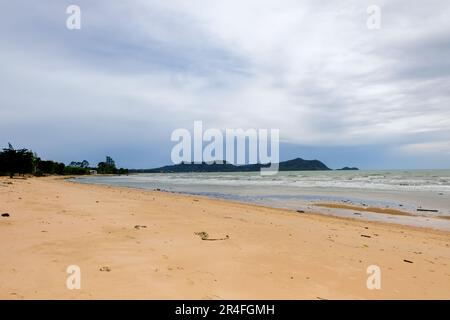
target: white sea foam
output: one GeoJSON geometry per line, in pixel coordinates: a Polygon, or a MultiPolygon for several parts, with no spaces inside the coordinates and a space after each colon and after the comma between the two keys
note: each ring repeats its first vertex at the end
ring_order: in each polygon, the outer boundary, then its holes
{"type": "Polygon", "coordinates": [[[418,170],[416,171],[363,171],[297,172],[281,172],[275,176],[262,176],[256,173],[182,173],[160,174],[140,174],[117,177],[90,177],[86,179],[90,182],[101,182],[115,184],[146,187],[151,188],[155,186],[168,189],[172,187],[193,186],[209,188],[213,186],[220,186],[264,188],[281,188],[285,187],[302,189],[303,188],[318,188],[379,190],[394,191],[398,190],[448,192],[450,191],[450,170],[418,170]]]}

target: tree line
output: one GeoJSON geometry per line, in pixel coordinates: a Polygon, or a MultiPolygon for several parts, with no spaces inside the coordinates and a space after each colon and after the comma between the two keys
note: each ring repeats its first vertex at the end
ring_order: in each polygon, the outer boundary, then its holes
{"type": "Polygon", "coordinates": [[[100,174],[127,174],[129,169],[120,168],[116,168],[115,163],[108,156],[109,161],[98,163],[97,167],[90,167],[89,162],[85,160],[79,162],[73,161],[67,166],[63,163],[47,160],[43,160],[30,150],[26,149],[15,149],[10,143],[7,148],[0,151],[0,175],[8,175],[12,178],[16,174],[20,175],[31,174],[36,176],[51,175],[89,175],[93,169],[100,174]]]}

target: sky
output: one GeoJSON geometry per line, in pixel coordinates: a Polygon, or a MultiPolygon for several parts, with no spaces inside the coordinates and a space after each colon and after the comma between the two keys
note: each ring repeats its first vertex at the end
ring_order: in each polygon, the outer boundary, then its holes
{"type": "Polygon", "coordinates": [[[170,152],[175,143],[170,140],[171,133],[178,128],[193,130],[194,120],[202,120],[205,128],[280,129],[280,160],[298,157],[321,160],[332,168],[355,166],[364,169],[450,168],[450,4],[448,0],[333,1],[311,0],[219,0],[49,1],[14,0],[0,3],[0,145],[31,148],[42,158],[68,163],[85,159],[94,164],[111,155],[119,166],[131,168],[150,168],[171,163],[170,152]],[[73,3],[81,8],[81,30],[71,30],[66,27],[67,7],[73,3]],[[373,4],[380,8],[380,29],[369,29],[366,23],[373,13],[366,10],[373,4]]]}

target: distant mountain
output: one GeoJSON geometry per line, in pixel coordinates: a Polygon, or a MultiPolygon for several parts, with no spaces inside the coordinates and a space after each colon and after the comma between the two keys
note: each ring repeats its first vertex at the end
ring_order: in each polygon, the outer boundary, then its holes
{"type": "Polygon", "coordinates": [[[359,168],[355,167],[346,167],[348,166],[344,167],[340,169],[335,169],[338,170],[344,170],[342,171],[351,170],[359,170],[359,168]]]}
{"type": "Polygon", "coordinates": [[[327,167],[324,163],[318,160],[306,160],[299,158],[295,158],[297,159],[294,159],[282,162],[279,163],[279,170],[282,171],[316,171],[331,170],[331,169],[327,167]]]}
{"type": "MultiPolygon", "coordinates": [[[[166,173],[199,172],[249,172],[260,171],[261,168],[270,166],[267,164],[263,165],[259,164],[241,165],[233,165],[225,162],[223,163],[215,163],[211,164],[203,163],[183,163],[175,165],[171,165],[153,169],[130,169],[129,173],[166,173]]],[[[279,163],[279,171],[307,171],[332,170],[319,160],[306,160],[299,158],[290,160],[279,163]]]]}

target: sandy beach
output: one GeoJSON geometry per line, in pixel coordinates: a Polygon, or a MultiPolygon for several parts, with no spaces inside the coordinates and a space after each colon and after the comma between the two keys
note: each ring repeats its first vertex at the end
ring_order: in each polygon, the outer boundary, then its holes
{"type": "Polygon", "coordinates": [[[67,181],[59,177],[20,179],[0,178],[0,214],[9,214],[0,217],[0,299],[422,299],[450,299],[450,232],[318,215],[313,212],[300,213],[293,211],[198,197],[126,188],[81,184],[67,181]],[[81,268],[81,290],[70,290],[66,287],[67,269],[72,264],[81,268]],[[381,270],[381,290],[369,290],[366,285],[367,267],[377,265],[381,270]]]}

